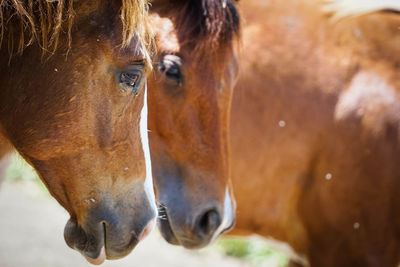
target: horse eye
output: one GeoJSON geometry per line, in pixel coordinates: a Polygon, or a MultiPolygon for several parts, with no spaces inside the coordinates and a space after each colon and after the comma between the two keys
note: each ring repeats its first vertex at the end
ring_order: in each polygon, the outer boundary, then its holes
{"type": "Polygon", "coordinates": [[[178,83],[179,84],[181,84],[183,81],[183,76],[182,76],[179,64],[173,61],[166,58],[163,62],[160,62],[159,67],[159,71],[164,74],[168,79],[178,83]]]}
{"type": "Polygon", "coordinates": [[[128,72],[123,72],[120,74],[119,81],[121,89],[121,92],[124,93],[130,92],[134,94],[135,95],[137,95],[140,89],[141,75],[142,74],[138,71],[132,71],[128,72]]]}

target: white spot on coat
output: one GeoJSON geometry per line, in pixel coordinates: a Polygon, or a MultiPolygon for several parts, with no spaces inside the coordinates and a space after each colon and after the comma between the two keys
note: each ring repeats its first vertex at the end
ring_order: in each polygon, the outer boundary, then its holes
{"type": "Polygon", "coordinates": [[[327,180],[330,180],[332,178],[332,174],[331,173],[327,173],[325,176],[326,181],[327,180]]]}

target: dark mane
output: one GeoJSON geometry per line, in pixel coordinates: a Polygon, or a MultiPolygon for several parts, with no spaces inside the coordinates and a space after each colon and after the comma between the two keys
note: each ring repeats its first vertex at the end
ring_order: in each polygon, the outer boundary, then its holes
{"type": "MultiPolygon", "coordinates": [[[[162,1],[161,12],[170,12],[174,10],[173,18],[181,43],[192,45],[194,50],[201,52],[208,52],[215,51],[220,45],[229,44],[234,38],[239,36],[240,28],[240,18],[239,13],[235,5],[234,0],[176,0],[162,1]]],[[[154,5],[157,7],[157,0],[154,5]]]]}
{"type": "MultiPolygon", "coordinates": [[[[37,42],[44,52],[53,52],[57,49],[59,42],[59,38],[61,34],[66,34],[69,48],[71,41],[71,32],[74,21],[75,14],[73,5],[78,3],[81,4],[84,0],[0,0],[0,46],[6,39],[6,44],[10,52],[17,52],[21,53],[25,47],[37,42]]],[[[148,31],[148,22],[147,20],[148,4],[146,0],[122,0],[121,3],[120,15],[123,27],[122,46],[128,45],[136,33],[146,47],[145,52],[152,41],[148,31]]]]}

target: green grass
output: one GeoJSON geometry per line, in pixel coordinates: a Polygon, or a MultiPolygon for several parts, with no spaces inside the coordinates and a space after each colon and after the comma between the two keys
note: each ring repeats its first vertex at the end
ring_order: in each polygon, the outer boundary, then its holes
{"type": "Polygon", "coordinates": [[[24,161],[20,156],[16,155],[12,157],[12,159],[11,163],[6,172],[6,180],[11,181],[34,181],[38,178],[36,173],[31,166],[24,161]]]}
{"type": "Polygon", "coordinates": [[[11,163],[7,169],[5,177],[5,180],[11,182],[24,182],[31,185],[32,189],[40,192],[45,195],[49,195],[46,187],[41,181],[38,176],[35,170],[20,156],[16,154],[16,155],[12,157],[11,163]]]}
{"type": "Polygon", "coordinates": [[[266,242],[261,239],[245,238],[228,238],[220,238],[217,242],[217,246],[225,255],[245,260],[247,262],[252,266],[259,267],[265,266],[272,267],[285,267],[288,263],[288,257],[284,254],[280,252],[269,247],[266,242]]]}

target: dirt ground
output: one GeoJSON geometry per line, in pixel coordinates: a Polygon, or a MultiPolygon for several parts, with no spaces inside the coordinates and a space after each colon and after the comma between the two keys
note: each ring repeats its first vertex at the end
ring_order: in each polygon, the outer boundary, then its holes
{"type": "MultiPolygon", "coordinates": [[[[68,217],[67,213],[52,199],[40,192],[28,183],[16,183],[4,182],[0,187],[0,267],[73,267],[90,266],[81,255],[68,247],[65,243],[63,237],[63,230],[68,217]]],[[[234,258],[224,256],[214,247],[209,248],[198,251],[192,251],[167,244],[156,230],[148,238],[139,244],[129,256],[121,260],[113,261],[108,261],[101,266],[108,267],[150,267],[154,266],[173,267],[246,267],[248,264],[234,258]]]]}

